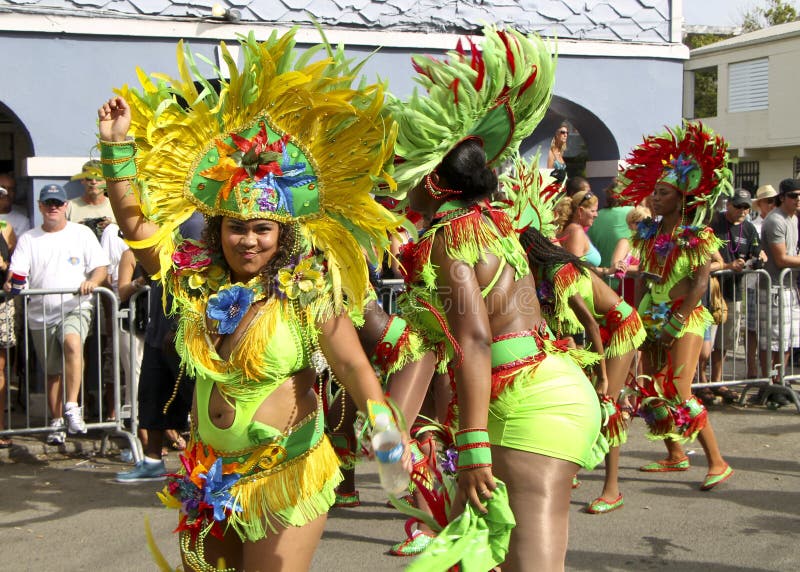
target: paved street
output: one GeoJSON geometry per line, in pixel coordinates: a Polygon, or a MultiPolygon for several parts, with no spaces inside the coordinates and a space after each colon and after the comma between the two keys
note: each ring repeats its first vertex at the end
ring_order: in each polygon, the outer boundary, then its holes
{"type": "MultiPolygon", "coordinates": [[[[648,474],[637,472],[637,466],[662,455],[662,446],[642,437],[643,424],[637,421],[623,453],[621,474],[626,503],[624,509],[602,516],[587,515],[582,508],[600,492],[601,473],[581,474],[583,485],[573,493],[568,571],[669,570],[713,572],[722,571],[797,571],[800,554],[800,417],[793,408],[770,411],[760,408],[713,407],[711,417],[726,458],[737,471],[732,480],[705,494],[696,490],[705,473],[705,462],[698,444],[693,447],[695,467],[686,473],[648,474]]],[[[127,466],[116,459],[93,456],[38,455],[43,449],[34,438],[15,439],[28,450],[18,447],[11,456],[0,457],[0,534],[3,546],[0,571],[120,570],[131,571],[156,570],[144,542],[144,522],[147,517],[169,562],[179,563],[176,542],[170,531],[175,525],[175,514],[159,507],[154,485],[118,485],[111,480],[114,472],[127,466]]],[[[385,555],[388,546],[402,536],[403,521],[394,510],[384,507],[374,468],[368,464],[360,470],[359,485],[365,503],[361,508],[333,510],[313,567],[313,571],[401,571],[406,561],[385,555]]],[[[178,459],[172,454],[168,465],[175,467],[178,459]]]]}

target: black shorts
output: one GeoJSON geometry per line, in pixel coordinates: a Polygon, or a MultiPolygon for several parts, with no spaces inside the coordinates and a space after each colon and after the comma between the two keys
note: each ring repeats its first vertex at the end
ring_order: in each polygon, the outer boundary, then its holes
{"type": "Polygon", "coordinates": [[[181,377],[176,395],[165,415],[163,409],[173,393],[179,372],[179,357],[173,352],[167,353],[156,347],[145,343],[138,388],[138,416],[140,428],[158,430],[175,429],[182,432],[188,428],[188,417],[191,407],[195,381],[184,373],[181,377]]]}

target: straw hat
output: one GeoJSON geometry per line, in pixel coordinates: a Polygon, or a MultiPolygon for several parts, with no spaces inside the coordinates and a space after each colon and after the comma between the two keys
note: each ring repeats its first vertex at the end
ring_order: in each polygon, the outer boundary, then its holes
{"type": "Polygon", "coordinates": [[[754,202],[761,201],[759,200],[775,197],[778,195],[777,191],[771,185],[767,184],[768,185],[763,185],[758,188],[755,195],[754,202]]]}

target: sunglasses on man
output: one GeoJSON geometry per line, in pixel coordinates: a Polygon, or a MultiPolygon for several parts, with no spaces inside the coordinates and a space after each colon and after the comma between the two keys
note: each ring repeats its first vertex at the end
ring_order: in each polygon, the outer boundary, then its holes
{"type": "Polygon", "coordinates": [[[66,203],[55,199],[49,199],[44,201],[43,200],[43,205],[48,208],[53,207],[60,208],[66,203]]]}

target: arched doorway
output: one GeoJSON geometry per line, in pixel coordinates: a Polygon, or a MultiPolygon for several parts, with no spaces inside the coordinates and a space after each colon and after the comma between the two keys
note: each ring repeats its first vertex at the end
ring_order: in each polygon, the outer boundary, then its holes
{"type": "Polygon", "coordinates": [[[521,145],[520,152],[524,155],[532,155],[539,147],[541,154],[541,164],[544,168],[551,140],[555,131],[565,122],[571,128],[565,159],[567,163],[567,171],[569,176],[581,175],[587,178],[596,194],[604,201],[604,190],[613,180],[616,174],[620,153],[616,139],[603,121],[586,108],[560,96],[554,96],[545,117],[533,133],[521,145]]]}
{"type": "Polygon", "coordinates": [[[15,113],[2,102],[0,102],[0,172],[7,173],[14,173],[16,181],[16,203],[24,206],[29,212],[30,180],[24,175],[25,171],[24,165],[27,158],[34,156],[34,148],[30,133],[15,113]]]}

